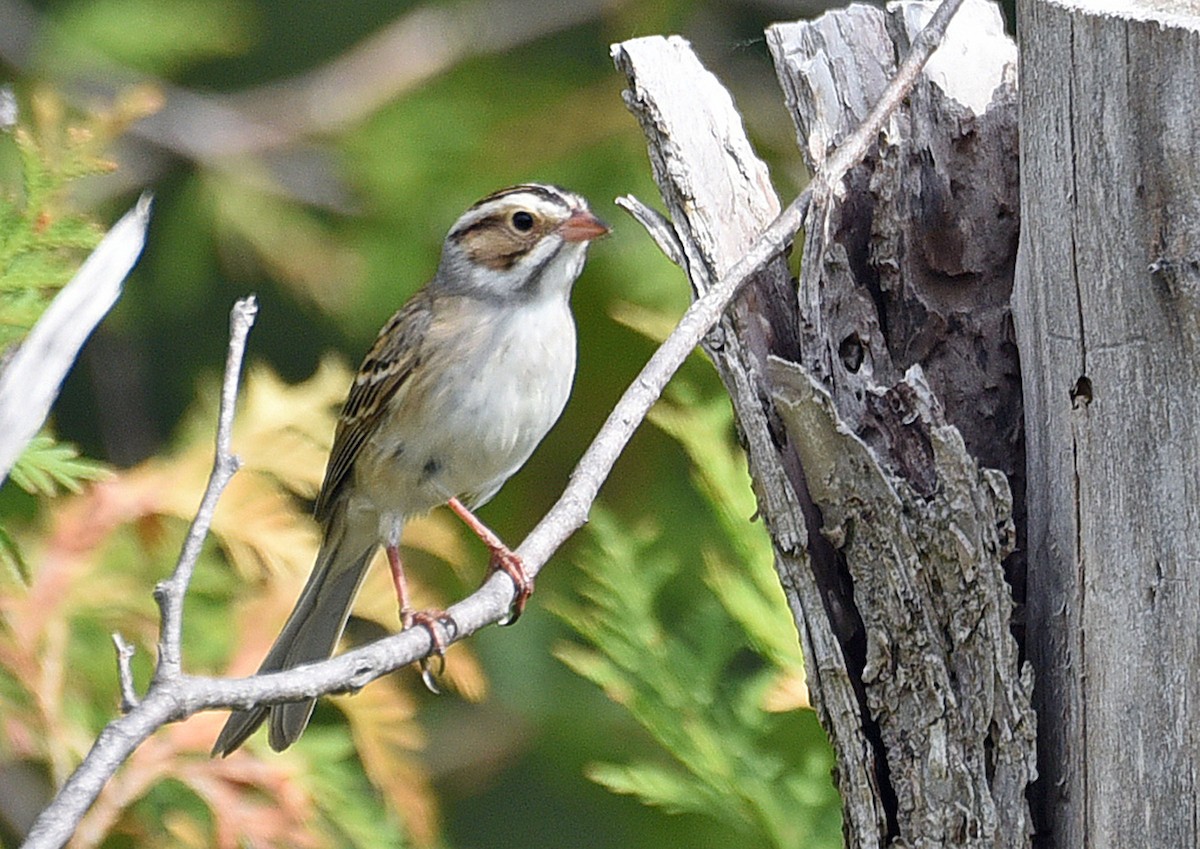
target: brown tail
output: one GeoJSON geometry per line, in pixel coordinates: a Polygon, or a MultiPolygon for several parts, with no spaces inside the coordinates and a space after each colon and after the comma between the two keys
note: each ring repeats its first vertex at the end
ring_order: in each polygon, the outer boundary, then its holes
{"type": "MultiPolygon", "coordinates": [[[[284,670],[329,658],[332,654],[343,631],[356,595],[377,546],[373,537],[368,544],[350,538],[337,516],[327,525],[328,530],[310,577],[283,629],[259,669],[259,673],[284,670]]],[[[269,743],[274,750],[281,751],[295,742],[306,728],[316,703],[314,699],[233,711],[213,746],[212,756],[226,756],[235,750],[269,717],[269,743]]]]}

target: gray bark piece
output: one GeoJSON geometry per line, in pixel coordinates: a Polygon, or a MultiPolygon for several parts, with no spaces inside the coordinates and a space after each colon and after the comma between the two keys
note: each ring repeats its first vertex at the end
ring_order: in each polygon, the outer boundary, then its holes
{"type": "Polygon", "coordinates": [[[1035,723],[1029,704],[1033,677],[1027,664],[1018,676],[1017,648],[1009,632],[1010,597],[999,563],[1012,544],[1011,499],[1002,472],[980,468],[966,450],[958,430],[947,424],[919,366],[913,366],[900,383],[880,393],[897,416],[927,439],[938,484],[935,493],[923,494],[884,469],[872,449],[845,428],[828,394],[797,365],[774,359],[771,374],[775,403],[803,463],[812,496],[822,509],[824,534],[835,541],[854,578],[855,593],[868,635],[867,655],[862,677],[871,713],[880,728],[896,800],[896,826],[904,846],[1028,847],[1030,827],[1024,793],[1033,775],[1035,723]]]}
{"type": "MultiPolygon", "coordinates": [[[[1018,230],[1015,47],[1005,35],[998,9],[984,0],[971,0],[951,25],[946,38],[910,96],[909,107],[894,115],[874,155],[850,173],[841,202],[823,212],[826,226],[809,228],[800,290],[803,362],[830,390],[842,415],[860,432],[866,429],[867,386],[895,382],[909,365],[921,363],[951,422],[962,432],[970,452],[986,465],[1003,470],[1014,484],[1015,502],[1022,505],[1024,464],[1019,362],[1008,308],[1018,230]]],[[[905,51],[933,7],[904,2],[887,16],[878,8],[856,5],[810,22],[775,25],[766,33],[809,166],[819,167],[825,156],[817,141],[837,142],[876,98],[894,68],[896,50],[905,51]]]]}
{"type": "MultiPolygon", "coordinates": [[[[989,508],[985,488],[1011,505],[1003,475],[973,486],[962,471],[973,457],[1006,473],[1022,506],[1024,464],[1019,366],[1008,304],[1017,236],[1017,190],[1015,50],[992,3],[966,2],[903,108],[893,115],[873,154],[848,174],[840,194],[811,214],[799,289],[801,363],[834,404],[845,428],[861,439],[898,491],[919,497],[902,514],[932,517],[932,503],[956,504],[961,513],[945,509],[939,520],[959,529],[976,524],[989,508]],[[917,363],[932,389],[930,408],[913,409],[900,375],[917,363]],[[968,453],[950,458],[940,422],[943,416],[961,432],[968,453]]],[[[972,544],[979,561],[954,574],[952,549],[862,506],[854,476],[839,478],[842,489],[822,489],[811,479],[821,454],[806,449],[807,438],[790,430],[830,537],[853,580],[853,603],[868,633],[865,658],[847,646],[850,674],[860,674],[887,754],[888,781],[896,794],[896,835],[913,845],[1028,846],[1030,823],[1023,790],[1033,777],[1029,672],[1019,670],[1017,647],[1008,636],[1011,600],[993,560],[1012,547],[972,544]],[[910,647],[937,645],[918,621],[909,627],[891,606],[897,595],[880,572],[909,587],[928,587],[908,601],[924,611],[914,619],[947,626],[945,676],[937,672],[937,651],[920,658],[903,654],[910,647]],[[967,648],[957,644],[948,611],[991,610],[1005,627],[967,648]],[[894,556],[853,550],[866,531],[909,542],[915,550],[894,556]],[[967,719],[948,738],[930,692],[971,707],[967,719]],[[981,782],[977,769],[992,757],[1008,765],[981,782]],[[920,765],[913,739],[930,744],[931,764],[920,765]],[[959,823],[936,805],[961,804],[959,823]],[[957,668],[962,652],[973,659],[965,677],[957,668]],[[857,515],[856,522],[832,521],[830,513],[857,515]]],[[[819,168],[831,147],[860,119],[931,12],[932,4],[904,3],[882,10],[857,5],[810,22],[773,26],[766,33],[804,153],[819,168]]],[[[1007,571],[1018,598],[1023,595],[1023,560],[1011,557],[1007,571]]],[[[1023,536],[1024,515],[1018,506],[1017,539],[1023,536]]]]}
{"type": "Polygon", "coordinates": [[[1033,815],[1050,848],[1147,846],[1176,849],[1200,845],[1200,432],[1200,173],[1196,153],[1200,130],[1200,7],[1181,4],[1060,3],[1024,0],[1018,4],[1022,35],[1022,182],[1037,189],[1022,194],[1022,233],[1013,306],[1023,357],[1029,444],[1029,655],[1038,672],[1039,772],[1033,815]]]}

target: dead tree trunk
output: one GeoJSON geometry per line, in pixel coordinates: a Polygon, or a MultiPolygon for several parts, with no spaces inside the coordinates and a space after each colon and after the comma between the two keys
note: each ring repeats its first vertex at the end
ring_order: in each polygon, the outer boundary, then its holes
{"type": "Polygon", "coordinates": [[[1173,849],[1200,845],[1200,158],[1200,8],[1193,4],[1090,4],[1023,0],[1018,4],[1021,39],[1021,104],[1022,234],[1014,304],[1023,358],[1029,453],[1029,655],[1037,670],[1036,704],[1039,715],[1039,781],[1031,800],[1043,845],[1060,849],[1140,846],[1173,849]]]}
{"type": "MultiPolygon", "coordinates": [[[[1015,54],[993,5],[971,0],[951,28],[950,43],[882,137],[876,153],[849,176],[844,193],[814,205],[806,232],[801,281],[790,281],[783,256],[761,270],[705,344],[733,398],[763,516],[776,546],[777,566],[803,642],[812,698],[835,748],[848,847],[1028,847],[1030,826],[1025,790],[1033,775],[1035,722],[1029,704],[1031,681],[1012,634],[1012,592],[1001,565],[1016,543],[1008,478],[978,459],[1019,481],[1023,465],[1018,367],[1008,308],[1017,237],[1015,54]]],[[[630,81],[626,99],[648,135],[653,170],[674,223],[660,225],[660,238],[701,292],[724,273],[779,208],[764,166],[754,155],[729,96],[680,39],[648,38],[616,45],[613,56],[630,81]]],[[[872,103],[932,6],[914,2],[889,13],[859,5],[809,24],[773,27],[767,35],[805,152],[815,167],[872,103]]]]}

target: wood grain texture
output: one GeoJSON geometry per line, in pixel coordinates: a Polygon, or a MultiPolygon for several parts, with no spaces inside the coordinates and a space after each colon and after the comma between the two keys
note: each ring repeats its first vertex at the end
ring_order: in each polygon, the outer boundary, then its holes
{"type": "MultiPolygon", "coordinates": [[[[825,227],[809,229],[800,289],[804,364],[823,378],[844,417],[864,435],[868,384],[894,382],[911,364],[920,363],[951,421],[962,433],[969,450],[982,464],[1005,471],[1014,492],[1018,545],[1005,570],[1019,605],[1024,599],[1024,449],[1019,358],[1009,308],[1018,229],[1016,52],[996,7],[978,1],[951,23],[946,39],[910,95],[908,105],[893,116],[874,153],[848,176],[845,194],[825,211],[825,227]]],[[[814,170],[824,161],[825,148],[838,142],[859,119],[894,69],[894,55],[903,53],[929,13],[925,3],[903,3],[890,15],[862,5],[814,21],[774,26],[766,32],[806,159],[814,170]]]]}
{"type": "Polygon", "coordinates": [[[1029,451],[1029,656],[1036,666],[1040,779],[1031,798],[1044,847],[1195,847],[1200,841],[1200,481],[1200,172],[1195,150],[1200,133],[1200,15],[1195,7],[1071,4],[1024,0],[1019,5],[1022,79],[1022,229],[1014,307],[1023,360],[1029,451]]]}
{"type": "Polygon", "coordinates": [[[887,390],[876,390],[912,444],[920,444],[924,468],[938,483],[930,492],[921,492],[888,470],[873,449],[846,429],[829,395],[800,367],[774,359],[771,373],[775,404],[804,466],[811,492],[823,515],[822,534],[833,540],[854,580],[855,598],[867,632],[866,663],[860,674],[872,719],[878,729],[895,806],[888,844],[927,847],[1028,847],[1031,828],[1024,793],[1033,775],[1035,724],[1030,705],[1032,670],[1020,664],[1008,624],[1012,601],[999,564],[1013,543],[1010,492],[1001,471],[981,468],[966,450],[960,433],[947,420],[919,365],[887,390]]]}

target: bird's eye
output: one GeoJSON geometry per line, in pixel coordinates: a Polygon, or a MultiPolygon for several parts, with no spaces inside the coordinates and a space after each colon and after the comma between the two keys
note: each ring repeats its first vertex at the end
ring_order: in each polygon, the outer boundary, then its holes
{"type": "Polygon", "coordinates": [[[534,218],[532,214],[526,211],[523,210],[515,212],[512,216],[511,221],[512,226],[519,232],[528,232],[534,227],[534,218]]]}

